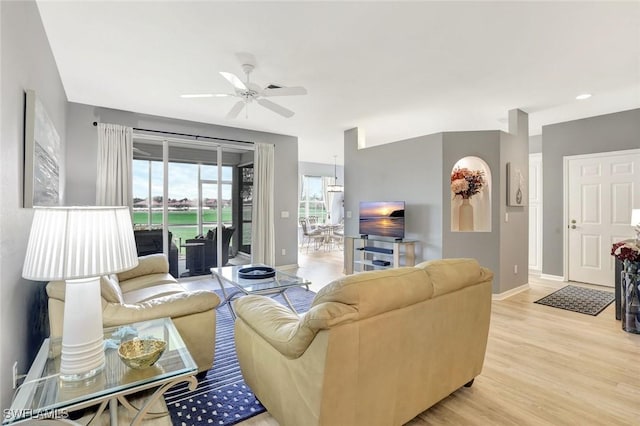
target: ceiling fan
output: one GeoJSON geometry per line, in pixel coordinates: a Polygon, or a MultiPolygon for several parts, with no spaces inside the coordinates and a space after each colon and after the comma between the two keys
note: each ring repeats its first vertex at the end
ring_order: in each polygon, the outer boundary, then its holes
{"type": "Polygon", "coordinates": [[[231,108],[226,117],[232,119],[236,118],[244,108],[248,119],[248,105],[254,101],[260,105],[284,117],[289,118],[293,116],[294,112],[265,98],[276,96],[284,96],[303,95],[307,94],[307,90],[303,87],[287,87],[271,84],[263,89],[258,85],[250,81],[250,75],[256,66],[246,63],[241,65],[246,77],[244,82],[234,74],[229,72],[219,72],[234,88],[234,93],[208,93],[186,94],[181,95],[182,98],[226,97],[230,95],[241,99],[231,108]]]}

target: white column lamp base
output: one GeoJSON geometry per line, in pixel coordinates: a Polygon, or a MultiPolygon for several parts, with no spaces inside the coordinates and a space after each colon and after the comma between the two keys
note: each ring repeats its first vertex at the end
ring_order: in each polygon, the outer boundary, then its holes
{"type": "Polygon", "coordinates": [[[89,378],[97,374],[103,370],[105,365],[104,342],[102,319],[102,308],[100,290],[100,277],[91,277],[93,278],[67,280],[65,288],[65,299],[60,374],[60,378],[65,381],[77,381],[89,378]]]}

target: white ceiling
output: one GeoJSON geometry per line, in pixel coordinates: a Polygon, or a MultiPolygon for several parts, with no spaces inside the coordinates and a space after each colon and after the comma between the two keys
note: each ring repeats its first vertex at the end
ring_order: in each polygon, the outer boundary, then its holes
{"type": "Polygon", "coordinates": [[[336,154],[342,163],[343,131],[356,126],[365,129],[369,146],[442,131],[498,129],[507,130],[506,116],[509,109],[520,108],[530,114],[530,135],[540,134],[542,125],[640,107],[640,2],[371,2],[192,2],[38,1],[41,15],[69,101],[163,116],[299,136],[299,160],[332,163],[336,154]],[[293,118],[283,118],[255,104],[250,107],[248,120],[243,113],[233,121],[224,117],[237,98],[182,99],[179,94],[198,92],[230,92],[230,85],[217,71],[227,71],[242,75],[239,52],[253,53],[258,63],[251,80],[264,85],[274,83],[308,88],[307,96],[270,98],[297,113],[293,118]],[[594,94],[589,100],[577,101],[574,96],[586,92],[594,94]]]}

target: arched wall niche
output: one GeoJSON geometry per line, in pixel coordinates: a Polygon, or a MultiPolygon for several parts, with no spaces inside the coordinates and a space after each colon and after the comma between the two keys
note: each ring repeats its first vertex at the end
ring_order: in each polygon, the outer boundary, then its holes
{"type": "Polygon", "coordinates": [[[491,232],[491,211],[492,207],[491,198],[491,186],[492,184],[491,171],[487,163],[481,158],[474,156],[468,156],[462,158],[455,163],[451,171],[452,176],[456,169],[467,169],[471,171],[479,171],[483,172],[484,183],[479,192],[469,198],[469,203],[473,209],[473,226],[472,230],[460,231],[460,207],[463,203],[463,197],[454,193],[453,190],[450,190],[451,200],[451,232],[491,232]]]}

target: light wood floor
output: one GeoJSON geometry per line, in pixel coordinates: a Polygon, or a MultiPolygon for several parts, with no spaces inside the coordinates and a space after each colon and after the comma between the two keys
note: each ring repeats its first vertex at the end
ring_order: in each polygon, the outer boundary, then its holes
{"type": "MultiPolygon", "coordinates": [[[[560,283],[547,281],[531,277],[530,289],[501,301],[494,301],[487,352],[483,371],[471,388],[463,388],[416,417],[407,425],[640,425],[640,335],[627,334],[621,330],[620,322],[615,320],[613,303],[596,317],[531,303],[554,291],[560,283]]],[[[342,274],[341,252],[301,255],[299,274],[314,281],[314,292],[342,274]]],[[[243,426],[274,426],[278,424],[267,412],[239,424],[243,426]]]]}

